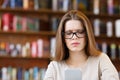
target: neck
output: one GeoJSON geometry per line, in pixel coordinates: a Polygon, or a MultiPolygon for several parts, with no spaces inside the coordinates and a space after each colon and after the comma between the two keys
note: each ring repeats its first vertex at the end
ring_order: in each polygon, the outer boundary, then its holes
{"type": "Polygon", "coordinates": [[[71,65],[77,67],[85,64],[87,60],[88,56],[84,53],[86,52],[84,51],[80,52],[70,52],[70,55],[67,61],[66,61],[68,65],[71,65]]]}

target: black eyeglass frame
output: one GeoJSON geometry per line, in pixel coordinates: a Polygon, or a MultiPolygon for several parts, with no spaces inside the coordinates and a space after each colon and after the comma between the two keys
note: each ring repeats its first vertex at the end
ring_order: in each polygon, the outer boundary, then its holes
{"type": "Polygon", "coordinates": [[[62,32],[62,36],[66,39],[72,39],[74,35],[78,38],[81,38],[87,37],[87,35],[85,31],[85,36],[81,37],[78,36],[77,33],[78,32],[72,32],[72,37],[70,38],[65,38],[64,36],[65,32],[62,32]]]}

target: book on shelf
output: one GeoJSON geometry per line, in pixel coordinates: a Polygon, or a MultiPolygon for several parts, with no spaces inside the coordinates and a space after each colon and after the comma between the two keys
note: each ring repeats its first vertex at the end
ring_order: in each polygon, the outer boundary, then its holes
{"type": "Polygon", "coordinates": [[[29,0],[23,0],[23,9],[28,9],[29,7],[29,0]]]}
{"type": "Polygon", "coordinates": [[[28,53],[27,52],[26,46],[24,45],[23,44],[21,56],[24,57],[26,57],[28,53]]]}
{"type": "Polygon", "coordinates": [[[63,4],[63,9],[61,10],[65,11],[68,11],[70,8],[70,1],[68,0],[62,0],[64,1],[63,4]]]}
{"type": "Polygon", "coordinates": [[[4,42],[0,42],[0,55],[4,56],[8,55],[6,53],[6,43],[4,42]]]}
{"type": "Polygon", "coordinates": [[[100,6],[100,10],[99,8],[100,12],[100,13],[104,14],[108,13],[107,9],[108,9],[107,1],[109,0],[100,0],[99,4],[100,6]]]}
{"type": "Polygon", "coordinates": [[[100,12],[100,3],[99,5],[100,1],[101,0],[93,0],[93,13],[95,14],[99,14],[100,12]]]}
{"type": "Polygon", "coordinates": [[[89,1],[87,0],[76,0],[77,2],[77,9],[83,11],[87,11],[89,7],[89,1]]]}
{"type": "Polygon", "coordinates": [[[31,80],[30,77],[30,75],[29,70],[24,70],[23,76],[23,80],[31,80]]]}
{"type": "Polygon", "coordinates": [[[110,46],[111,50],[111,59],[116,59],[116,45],[115,44],[111,44],[110,46]]]}
{"type": "Polygon", "coordinates": [[[102,48],[102,52],[107,53],[105,54],[109,53],[107,51],[107,44],[108,43],[104,42],[101,44],[102,48]]]}
{"type": "Polygon", "coordinates": [[[23,72],[21,71],[23,71],[21,67],[18,67],[17,70],[17,80],[22,80],[22,76],[23,72]]]}
{"type": "Polygon", "coordinates": [[[58,28],[59,19],[54,17],[52,17],[51,20],[51,31],[55,31],[56,32],[58,28]]]}
{"type": "Polygon", "coordinates": [[[22,8],[23,4],[22,4],[24,0],[8,0],[10,1],[9,5],[10,3],[10,8],[22,8]]]}
{"type": "Polygon", "coordinates": [[[12,71],[12,67],[10,66],[7,67],[7,68],[8,80],[12,80],[12,73],[11,75],[12,71]]]}
{"type": "Polygon", "coordinates": [[[37,57],[37,42],[35,41],[34,40],[31,44],[31,56],[33,57],[37,57]]]}
{"type": "MultiPolygon", "coordinates": [[[[113,21],[109,21],[101,20],[97,18],[93,20],[93,25],[94,35],[98,37],[98,36],[105,35],[107,37],[112,37],[113,35],[113,21]]],[[[115,32],[116,32],[116,31],[115,30],[115,32]]]]}
{"type": "Polygon", "coordinates": [[[106,26],[107,32],[106,30],[107,34],[107,37],[112,37],[113,35],[113,25],[112,21],[108,21],[107,23],[106,21],[106,26]]]}
{"type": "Polygon", "coordinates": [[[93,3],[88,6],[93,5],[93,9],[92,9],[94,14],[106,14],[106,13],[110,15],[117,14],[119,14],[120,13],[119,4],[120,6],[120,1],[119,0],[92,0],[91,3],[93,1],[93,3]]]}
{"type": "Polygon", "coordinates": [[[4,1],[1,7],[3,8],[7,8],[7,7],[15,9],[13,8],[19,8],[28,9],[32,9],[39,10],[41,8],[47,9],[51,9],[52,1],[53,0],[4,0],[4,1]]]}
{"type": "Polygon", "coordinates": [[[10,0],[3,0],[5,1],[1,4],[1,8],[6,8],[10,6],[10,0]]]}
{"type": "Polygon", "coordinates": [[[40,80],[44,79],[45,74],[46,70],[47,69],[44,68],[40,69],[39,73],[40,71],[40,80]]]}
{"type": "Polygon", "coordinates": [[[0,68],[1,72],[0,76],[1,80],[43,80],[46,70],[45,68],[40,68],[36,66],[26,69],[24,69],[20,67],[17,68],[9,66],[7,67],[2,67],[1,70],[0,68]]]}
{"type": "Polygon", "coordinates": [[[70,0],[58,0],[58,4],[57,7],[58,5],[58,10],[63,11],[68,11],[70,9],[71,3],[70,5],[70,0]]]}
{"type": "Polygon", "coordinates": [[[40,0],[34,0],[34,9],[37,10],[39,9],[39,5],[38,1],[40,0]]]}
{"type": "Polygon", "coordinates": [[[114,12],[115,14],[119,14],[120,12],[120,0],[114,0],[114,12]]]}
{"type": "Polygon", "coordinates": [[[120,19],[117,19],[115,22],[115,35],[116,37],[120,37],[120,30],[119,32],[120,28],[120,19]]]}
{"type": "Polygon", "coordinates": [[[43,9],[51,9],[52,1],[50,0],[38,0],[39,6],[39,10],[40,8],[43,9]]]}
{"type": "Polygon", "coordinates": [[[43,46],[44,44],[42,39],[38,39],[37,41],[38,47],[38,57],[42,57],[43,55],[43,46]]]}
{"type": "Polygon", "coordinates": [[[2,80],[8,80],[7,73],[7,69],[8,68],[4,67],[1,69],[2,73],[2,80]]]}
{"type": "Polygon", "coordinates": [[[120,43],[118,46],[118,51],[119,59],[120,61],[120,43]]]}
{"type": "Polygon", "coordinates": [[[119,58],[120,59],[119,57],[120,55],[119,56],[120,51],[119,53],[120,47],[120,45],[118,44],[113,43],[109,44],[107,42],[103,42],[101,43],[97,43],[97,48],[104,53],[105,53],[113,60],[117,58],[119,58]]]}
{"type": "Polygon", "coordinates": [[[57,11],[58,9],[58,0],[52,0],[52,9],[53,11],[57,11]]]}
{"type": "Polygon", "coordinates": [[[96,47],[97,49],[102,51],[101,44],[97,43],[96,42],[96,47]]]}
{"type": "Polygon", "coordinates": [[[33,70],[33,80],[39,80],[40,76],[39,78],[39,71],[38,67],[34,67],[33,70]]]}
{"type": "Polygon", "coordinates": [[[4,31],[33,31],[38,32],[40,27],[39,20],[40,19],[35,18],[23,17],[15,15],[11,15],[10,13],[5,13],[7,14],[3,14],[2,17],[1,30],[4,31]]]}
{"type": "Polygon", "coordinates": [[[11,44],[13,43],[9,44],[10,54],[10,56],[14,57],[18,56],[18,55],[15,44],[11,44]]]}
{"type": "Polygon", "coordinates": [[[27,29],[27,18],[26,17],[22,17],[22,31],[26,31],[27,29]]]}
{"type": "Polygon", "coordinates": [[[22,43],[18,43],[14,44],[16,43],[4,42],[0,42],[0,56],[4,56],[19,57],[36,57],[40,58],[44,56],[47,57],[51,56],[50,55],[50,40],[47,38],[40,38],[36,40],[31,42],[27,41],[27,42],[23,44],[22,43]]]}
{"type": "Polygon", "coordinates": [[[44,39],[43,40],[43,45],[44,43],[43,48],[43,55],[48,56],[46,55],[50,54],[50,40],[46,38],[44,39]]]}
{"type": "Polygon", "coordinates": [[[2,25],[1,14],[0,17],[0,31],[3,30],[1,29],[2,25]]]}
{"type": "Polygon", "coordinates": [[[34,5],[34,0],[28,0],[28,4],[29,8],[28,6],[29,9],[34,9],[35,3],[34,5]]]}
{"type": "Polygon", "coordinates": [[[13,31],[18,31],[22,30],[22,17],[18,16],[14,16],[13,19],[13,31]]]}
{"type": "Polygon", "coordinates": [[[29,80],[33,80],[33,68],[31,68],[27,71],[29,71],[29,80]]]}
{"type": "Polygon", "coordinates": [[[108,10],[108,14],[113,14],[114,12],[114,5],[113,0],[107,0],[107,3],[108,7],[107,5],[108,10]]]}
{"type": "Polygon", "coordinates": [[[93,23],[94,35],[96,36],[100,36],[100,19],[94,19],[93,23]]]}
{"type": "Polygon", "coordinates": [[[2,15],[2,30],[4,31],[8,31],[13,29],[11,22],[12,24],[13,22],[13,15],[8,13],[6,13],[2,15]]]}
{"type": "Polygon", "coordinates": [[[100,23],[100,35],[106,35],[107,32],[106,23],[104,20],[101,20],[100,23]]]}
{"type": "Polygon", "coordinates": [[[50,54],[53,59],[55,56],[55,48],[56,44],[55,46],[56,42],[56,38],[54,37],[53,36],[50,40],[50,54]]]}
{"type": "Polygon", "coordinates": [[[35,32],[39,31],[39,19],[37,19],[27,18],[27,23],[26,27],[27,25],[27,30],[30,31],[37,31],[35,32]]]}
{"type": "Polygon", "coordinates": [[[72,4],[71,0],[52,0],[52,1],[51,5],[52,3],[51,9],[54,11],[68,11],[70,8],[71,10],[72,4]]]}
{"type": "MultiPolygon", "coordinates": [[[[3,8],[8,8],[6,7],[15,8],[22,8],[23,4],[22,0],[9,0],[4,0],[1,6],[3,8]]],[[[23,0],[23,1],[27,1],[25,0],[23,0]]]]}
{"type": "Polygon", "coordinates": [[[16,7],[16,3],[15,0],[10,0],[10,6],[11,8],[15,8],[16,7]]]}
{"type": "Polygon", "coordinates": [[[22,50],[22,45],[19,43],[16,44],[16,49],[18,56],[21,56],[22,50]]]}

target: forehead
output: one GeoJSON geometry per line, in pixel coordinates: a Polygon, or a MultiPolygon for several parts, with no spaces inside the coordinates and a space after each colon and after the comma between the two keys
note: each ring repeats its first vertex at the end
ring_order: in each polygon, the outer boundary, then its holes
{"type": "Polygon", "coordinates": [[[65,31],[68,30],[72,30],[83,29],[83,26],[80,20],[70,20],[66,22],[65,27],[65,31]]]}

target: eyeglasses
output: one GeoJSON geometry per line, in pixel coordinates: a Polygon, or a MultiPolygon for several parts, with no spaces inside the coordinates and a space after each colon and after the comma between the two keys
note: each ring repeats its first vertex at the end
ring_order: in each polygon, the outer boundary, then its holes
{"type": "Polygon", "coordinates": [[[78,38],[82,38],[86,36],[86,31],[85,30],[79,31],[79,30],[75,32],[69,31],[63,32],[64,34],[64,38],[67,39],[72,39],[74,35],[78,38]]]}

